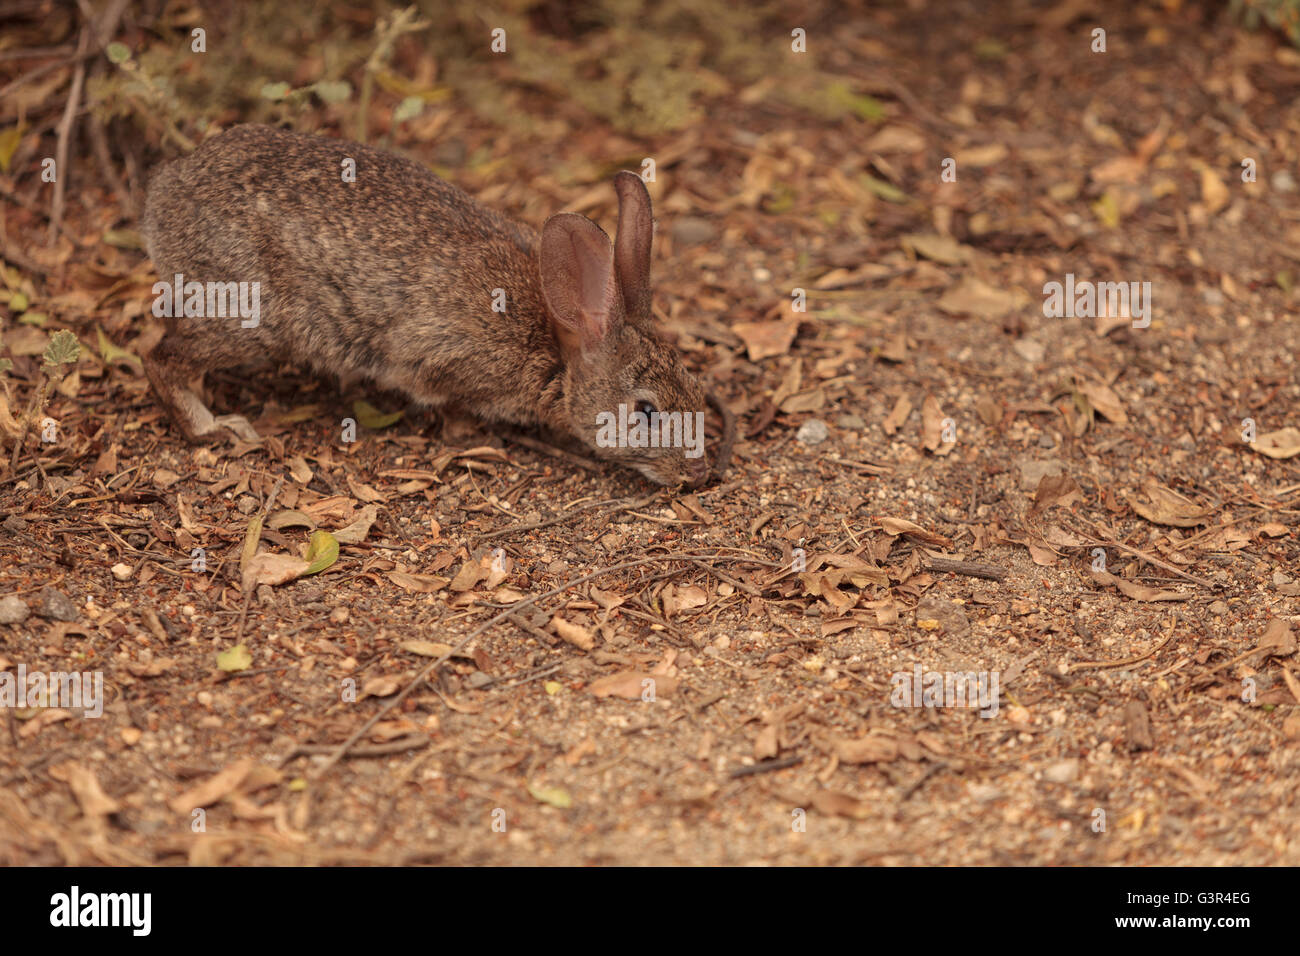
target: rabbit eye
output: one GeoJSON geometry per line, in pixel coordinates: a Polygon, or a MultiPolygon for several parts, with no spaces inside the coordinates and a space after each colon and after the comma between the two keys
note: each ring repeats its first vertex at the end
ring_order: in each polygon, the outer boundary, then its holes
{"type": "Polygon", "coordinates": [[[648,417],[657,411],[656,405],[646,400],[642,399],[635,402],[634,411],[642,413],[648,417]]]}

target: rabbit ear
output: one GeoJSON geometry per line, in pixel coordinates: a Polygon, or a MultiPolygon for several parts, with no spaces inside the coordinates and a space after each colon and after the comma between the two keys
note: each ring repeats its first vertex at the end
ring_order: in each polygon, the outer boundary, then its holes
{"type": "Polygon", "coordinates": [[[634,172],[622,171],[616,175],[614,182],[619,202],[619,213],[615,252],[615,266],[627,316],[636,321],[649,320],[651,315],[650,271],[653,230],[653,217],[650,197],[642,178],[634,172]]]}
{"type": "Polygon", "coordinates": [[[608,236],[598,225],[582,216],[570,212],[551,216],[544,225],[540,245],[540,268],[541,284],[556,338],[564,352],[576,354],[589,353],[599,346],[622,317],[614,272],[614,257],[608,236]]]}

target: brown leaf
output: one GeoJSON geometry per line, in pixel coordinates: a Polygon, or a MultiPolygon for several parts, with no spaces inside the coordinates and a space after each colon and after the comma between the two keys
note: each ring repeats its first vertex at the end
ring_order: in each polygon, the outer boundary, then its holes
{"type": "Polygon", "coordinates": [[[891,536],[907,536],[931,545],[947,549],[953,547],[953,541],[935,532],[930,531],[912,522],[902,519],[887,517],[878,517],[880,524],[885,533],[891,536]]]}
{"type": "Polygon", "coordinates": [[[969,275],[945,292],[936,303],[939,309],[950,315],[970,315],[987,319],[998,319],[1028,304],[1028,297],[1021,291],[993,287],[969,275]]]}
{"type": "Polygon", "coordinates": [[[1211,509],[1199,506],[1188,498],[1162,485],[1153,478],[1148,478],[1142,485],[1141,496],[1126,492],[1124,496],[1134,511],[1144,518],[1155,523],[1179,527],[1190,527],[1205,523],[1211,509]]]}
{"type": "Polygon", "coordinates": [[[893,738],[881,735],[870,735],[860,739],[838,738],[833,741],[833,753],[842,763],[855,764],[878,762],[888,762],[897,758],[899,754],[898,744],[893,738]]]}
{"type": "Polygon", "coordinates": [[[827,790],[822,790],[813,794],[810,803],[813,809],[821,813],[859,820],[866,819],[870,813],[870,804],[839,792],[827,790]]]}
{"type": "Polygon", "coordinates": [[[588,629],[580,625],[568,621],[557,615],[550,622],[552,629],[565,641],[585,651],[591,651],[595,645],[594,637],[588,629]]]}
{"type": "Polygon", "coordinates": [[[413,574],[405,572],[392,571],[387,574],[390,581],[403,589],[419,593],[435,593],[446,588],[449,581],[448,578],[425,574],[413,574]]]}
{"type": "Polygon", "coordinates": [[[754,759],[760,761],[777,756],[779,752],[779,739],[780,725],[773,723],[765,726],[761,729],[754,743],[754,759]]]}
{"type": "Polygon", "coordinates": [[[749,322],[735,323],[731,328],[745,343],[750,361],[758,361],[765,358],[787,354],[798,330],[800,319],[795,317],[779,321],[749,322]]]}
{"type": "Polygon", "coordinates": [[[633,700],[641,699],[643,691],[642,682],[646,680],[654,681],[653,690],[656,697],[672,695],[678,687],[678,679],[668,675],[656,675],[641,671],[626,671],[607,676],[594,681],[587,689],[596,697],[606,697],[613,696],[633,700]]]}
{"type": "Polygon", "coordinates": [[[943,434],[946,418],[938,401],[931,395],[927,394],[924,399],[921,412],[922,422],[922,443],[925,448],[940,457],[947,455],[955,445],[955,441],[944,442],[943,434]]]}
{"type": "Polygon", "coordinates": [[[264,584],[275,586],[290,582],[301,576],[310,566],[309,562],[293,555],[264,552],[255,553],[245,567],[242,576],[243,588],[246,593],[256,586],[264,584]]]}
{"type": "Polygon", "coordinates": [[[1045,475],[1041,478],[1033,500],[1031,513],[1038,513],[1052,507],[1068,507],[1082,498],[1081,489],[1072,477],[1064,474],[1057,475],[1045,475]]]}
{"type": "Polygon", "coordinates": [[[903,424],[911,413],[913,407],[911,402],[906,395],[901,395],[898,399],[890,413],[882,423],[882,429],[886,435],[892,436],[903,424]]]}
{"type": "Polygon", "coordinates": [[[1280,618],[1274,618],[1268,624],[1257,646],[1257,651],[1265,651],[1268,655],[1276,657],[1285,657],[1294,654],[1297,649],[1297,641],[1288,621],[1280,618]]]}
{"type": "Polygon", "coordinates": [[[1083,381],[1075,387],[1084,395],[1095,410],[1113,423],[1122,425],[1127,423],[1128,419],[1118,395],[1108,386],[1097,382],[1083,381]]]}
{"type": "Polygon", "coordinates": [[[67,783],[78,803],[84,816],[88,818],[95,819],[119,812],[122,808],[121,804],[104,793],[93,771],[86,767],[72,762],[68,762],[51,767],[48,774],[55,779],[67,783]]]}
{"type": "Polygon", "coordinates": [[[187,817],[194,809],[211,805],[237,789],[253,769],[257,761],[252,757],[246,757],[235,762],[208,779],[173,798],[169,803],[170,808],[179,815],[187,817]]]}
{"type": "Polygon", "coordinates": [[[1143,704],[1137,700],[1130,700],[1125,707],[1124,716],[1127,740],[1131,751],[1151,750],[1155,747],[1149,716],[1143,704]]]}
{"type": "Polygon", "coordinates": [[[1136,600],[1146,602],[1177,601],[1189,600],[1195,595],[1191,592],[1183,593],[1158,589],[1141,585],[1116,576],[1108,572],[1089,571],[1092,580],[1097,584],[1115,587],[1127,596],[1136,600]]]}
{"type": "Polygon", "coordinates": [[[1300,454],[1300,429],[1289,426],[1280,430],[1257,436],[1256,441],[1249,443],[1252,449],[1268,457],[1275,459],[1287,459],[1300,454]]]}

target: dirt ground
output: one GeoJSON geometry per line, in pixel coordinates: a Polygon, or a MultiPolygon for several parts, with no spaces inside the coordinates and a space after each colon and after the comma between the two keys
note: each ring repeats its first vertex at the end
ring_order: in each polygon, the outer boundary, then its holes
{"type": "Polygon", "coordinates": [[[726,475],[696,493],[659,489],[545,436],[412,412],[343,443],[338,425],[361,401],[395,412],[399,399],[285,370],[220,370],[210,378],[214,409],[246,413],[266,441],[187,446],[154,401],[136,361],[162,332],[148,311],[154,271],[138,249],[101,239],[136,224],[103,185],[69,193],[65,238],[47,248],[47,192],[10,169],[6,201],[8,406],[17,415],[43,379],[39,359],[56,329],[73,329],[83,354],[49,397],[56,441],[26,440],[16,471],[0,472],[1,600],[0,670],[103,672],[104,716],[94,720],[66,707],[6,708],[0,729],[0,864],[182,864],[1300,864],[1300,669],[1295,636],[1300,615],[1300,380],[1296,379],[1300,54],[1275,34],[1241,31],[1209,4],[915,3],[766,20],[771,76],[723,85],[691,124],[650,137],[581,121],[556,91],[521,86],[513,106],[545,118],[507,133],[451,96],[399,146],[492,205],[535,225],[563,206],[613,226],[608,170],[656,157],[656,305],[688,361],[739,417],[740,436],[726,475]],[[1046,315],[1044,283],[1150,282],[1149,309],[1081,317],[1046,315]],[[332,564],[282,584],[243,584],[250,527],[263,552],[302,555],[314,530],[349,529],[332,564]],[[997,682],[987,707],[899,699],[915,675],[973,673],[997,682]],[[840,80],[841,113],[795,106],[775,94],[802,57],[840,80]],[[25,281],[48,323],[23,322],[14,291],[25,281]],[[807,29],[807,54],[791,51],[790,28],[807,29]]]}

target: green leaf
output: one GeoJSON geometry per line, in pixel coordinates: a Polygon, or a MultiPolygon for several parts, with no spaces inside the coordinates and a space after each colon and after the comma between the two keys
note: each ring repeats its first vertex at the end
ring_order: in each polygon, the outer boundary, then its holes
{"type": "Polygon", "coordinates": [[[337,561],[339,554],[339,542],[328,531],[318,530],[313,532],[305,559],[310,563],[308,568],[303,572],[304,576],[318,573],[330,567],[337,561]]]}
{"type": "Polygon", "coordinates": [[[343,102],[350,98],[352,91],[351,85],[347,81],[339,80],[321,80],[314,84],[313,88],[317,96],[323,101],[328,104],[343,102]]]}
{"type": "Polygon", "coordinates": [[[217,657],[217,665],[220,670],[228,672],[234,672],[246,670],[251,666],[252,660],[251,654],[246,645],[241,643],[225,651],[219,653],[217,657]]]}
{"type": "Polygon", "coordinates": [[[20,291],[17,291],[11,294],[8,304],[9,309],[15,313],[20,313],[25,311],[29,306],[29,300],[26,294],[20,291]]]}
{"type": "Polygon", "coordinates": [[[142,368],[141,359],[133,353],[114,344],[105,334],[102,329],[97,327],[98,348],[102,359],[105,363],[110,365],[116,361],[125,361],[142,368]]]}
{"type": "Polygon", "coordinates": [[[105,51],[110,61],[115,64],[119,64],[123,63],[131,57],[131,50],[124,43],[114,41],[106,46],[105,51]]]}
{"type": "Polygon", "coordinates": [[[863,186],[880,198],[890,202],[899,203],[909,202],[907,194],[892,184],[864,173],[859,176],[863,186]]]}
{"type": "Polygon", "coordinates": [[[144,250],[142,237],[136,229],[106,229],[102,235],[103,241],[108,245],[118,248],[132,250],[144,250]]]}
{"type": "Polygon", "coordinates": [[[7,174],[10,169],[12,158],[20,143],[25,129],[25,124],[20,124],[0,131],[0,170],[7,174]]]}
{"type": "Polygon", "coordinates": [[[5,373],[12,369],[13,365],[12,361],[7,358],[0,358],[0,373],[5,373]]]}
{"type": "Polygon", "coordinates": [[[70,331],[65,329],[55,332],[51,337],[44,353],[44,360],[47,367],[52,367],[58,365],[75,363],[80,355],[81,347],[75,335],[70,331]]]}
{"type": "Polygon", "coordinates": [[[369,429],[378,430],[388,427],[400,420],[405,413],[401,410],[393,413],[383,413],[364,400],[356,400],[353,406],[353,410],[360,424],[369,429]]]}
{"type": "Polygon", "coordinates": [[[291,89],[290,84],[283,82],[265,84],[261,87],[260,94],[263,98],[275,101],[283,99],[290,93],[291,89]]]}
{"type": "Polygon", "coordinates": [[[422,97],[413,95],[403,99],[394,110],[392,119],[395,124],[405,122],[420,115],[424,108],[424,101],[422,97]]]}
{"type": "Polygon", "coordinates": [[[539,802],[561,809],[570,809],[573,804],[572,796],[564,789],[559,787],[546,787],[528,784],[528,793],[539,802]]]}
{"type": "Polygon", "coordinates": [[[48,315],[43,312],[30,310],[23,313],[17,320],[20,324],[30,325],[43,328],[48,322],[48,315]]]}
{"type": "Polygon", "coordinates": [[[828,84],[824,93],[835,109],[851,113],[862,119],[870,121],[879,121],[884,119],[886,114],[882,103],[869,95],[853,93],[847,83],[836,81],[828,84]]]}

